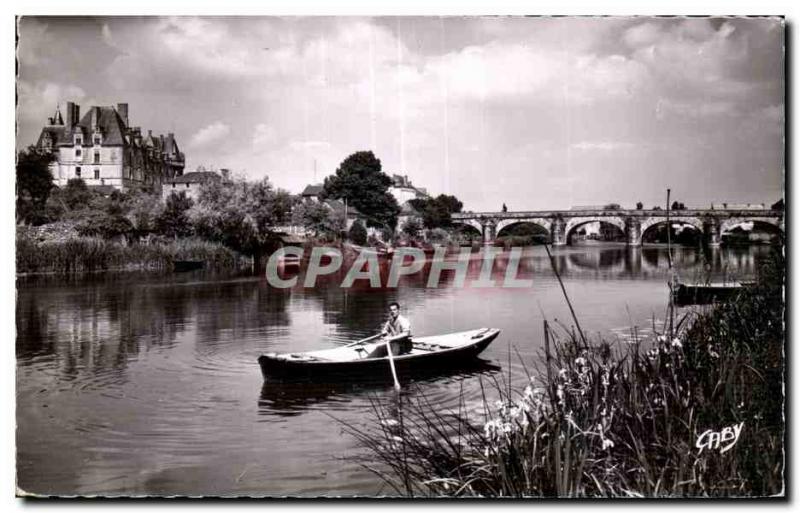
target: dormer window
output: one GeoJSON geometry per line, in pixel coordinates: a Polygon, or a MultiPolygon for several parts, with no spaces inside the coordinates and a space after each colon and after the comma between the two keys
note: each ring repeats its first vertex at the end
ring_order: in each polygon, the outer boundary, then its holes
{"type": "Polygon", "coordinates": [[[95,134],[93,137],[93,144],[96,145],[100,145],[102,142],[102,138],[100,134],[95,134]]]}
{"type": "Polygon", "coordinates": [[[75,138],[75,145],[79,145],[78,146],[82,145],[82,136],[80,135],[76,135],[75,138]]]}

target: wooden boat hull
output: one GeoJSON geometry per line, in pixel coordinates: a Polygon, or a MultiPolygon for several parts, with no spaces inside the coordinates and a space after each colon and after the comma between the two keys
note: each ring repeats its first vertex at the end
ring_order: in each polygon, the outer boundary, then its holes
{"type": "Polygon", "coordinates": [[[749,283],[713,284],[709,284],[689,285],[680,283],[674,288],[673,292],[675,304],[679,306],[684,306],[696,304],[707,304],[715,302],[728,300],[736,296],[746,287],[750,285],[749,283]]]}
{"type": "MultiPolygon", "coordinates": [[[[362,351],[358,351],[356,347],[343,347],[327,350],[304,353],[266,354],[260,356],[258,360],[265,379],[269,377],[311,379],[323,377],[330,379],[336,377],[358,376],[389,373],[389,364],[388,357],[368,358],[371,349],[383,343],[379,342],[371,344],[365,344],[362,351]]],[[[416,371],[436,369],[453,368],[477,357],[501,332],[496,329],[485,329],[475,330],[434,337],[416,337],[412,339],[413,348],[410,353],[394,356],[395,366],[399,374],[412,374],[416,371]]]]}
{"type": "Polygon", "coordinates": [[[173,263],[173,268],[174,272],[186,272],[205,268],[204,267],[204,261],[180,260],[175,260],[173,263]]]}

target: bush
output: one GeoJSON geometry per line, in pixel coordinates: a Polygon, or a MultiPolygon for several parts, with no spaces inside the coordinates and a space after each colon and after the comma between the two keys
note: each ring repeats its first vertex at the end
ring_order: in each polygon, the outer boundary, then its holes
{"type": "Polygon", "coordinates": [[[189,209],[193,206],[193,200],[182,193],[169,195],[165,203],[164,208],[155,219],[155,229],[157,233],[169,237],[177,237],[188,236],[192,231],[188,214],[189,209]]]}
{"type": "Polygon", "coordinates": [[[349,240],[355,244],[360,245],[365,245],[367,241],[368,235],[366,228],[361,221],[357,220],[353,222],[353,223],[348,233],[349,240]]]}
{"type": "Polygon", "coordinates": [[[121,237],[130,238],[134,231],[132,223],[126,218],[121,215],[109,215],[102,212],[94,212],[90,217],[82,221],[76,226],[76,230],[80,236],[95,237],[100,237],[106,239],[111,239],[121,237]]]}

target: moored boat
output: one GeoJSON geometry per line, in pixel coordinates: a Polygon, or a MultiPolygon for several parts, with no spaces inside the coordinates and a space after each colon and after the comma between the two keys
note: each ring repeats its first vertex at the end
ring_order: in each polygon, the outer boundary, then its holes
{"type": "Polygon", "coordinates": [[[732,282],[728,283],[721,283],[689,284],[677,283],[673,288],[674,301],[677,305],[682,306],[697,304],[706,304],[718,301],[724,301],[730,299],[738,294],[746,287],[752,285],[752,283],[746,282],[732,282]]]}
{"type": "MultiPolygon", "coordinates": [[[[389,373],[389,358],[382,349],[387,345],[383,339],[373,343],[353,344],[330,349],[299,353],[268,353],[260,356],[258,360],[264,377],[314,378],[323,376],[328,377],[339,375],[343,377],[368,373],[389,373]]],[[[488,346],[499,334],[501,330],[490,328],[483,328],[475,330],[425,337],[413,337],[410,342],[410,351],[400,354],[394,354],[393,359],[398,373],[405,373],[423,369],[452,367],[474,358],[488,346]]]]}
{"type": "Polygon", "coordinates": [[[186,272],[205,268],[204,267],[204,261],[196,260],[174,260],[173,263],[173,268],[174,272],[186,272]]]}

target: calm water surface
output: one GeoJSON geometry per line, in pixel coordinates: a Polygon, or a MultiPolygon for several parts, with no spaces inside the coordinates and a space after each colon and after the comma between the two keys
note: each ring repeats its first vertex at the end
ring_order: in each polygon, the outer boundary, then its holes
{"type": "MultiPolygon", "coordinates": [[[[264,382],[256,360],[263,351],[299,351],[331,347],[373,334],[384,319],[389,301],[399,300],[417,336],[484,327],[501,328],[501,335],[482,355],[483,361],[461,372],[417,378],[418,388],[404,382],[405,394],[424,393],[437,408],[456,407],[460,389],[471,406],[480,404],[479,380],[500,372],[521,383],[540,354],[543,318],[570,323],[569,313],[543,248],[527,248],[519,276],[534,280],[532,288],[459,289],[448,283],[429,290],[422,278],[411,276],[396,289],[340,289],[341,275],[319,282],[315,288],[273,289],[263,277],[210,275],[202,272],[162,275],[121,273],[71,278],[19,279],[17,306],[17,484],[28,493],[77,495],[249,495],[338,496],[386,494],[377,478],[349,459],[363,452],[335,419],[356,425],[371,423],[369,401],[393,396],[388,369],[385,382],[304,385],[264,382]]],[[[618,245],[586,245],[555,249],[556,264],[586,333],[624,342],[633,324],[646,333],[665,314],[667,265],[666,248],[629,249],[618,245]]],[[[715,279],[752,277],[765,247],[713,250],[705,260],[697,249],[673,249],[681,278],[691,282],[710,270],[715,279]]],[[[479,262],[470,266],[469,277],[478,276],[479,262]]],[[[504,274],[502,260],[497,269],[498,282],[504,274]]]]}

